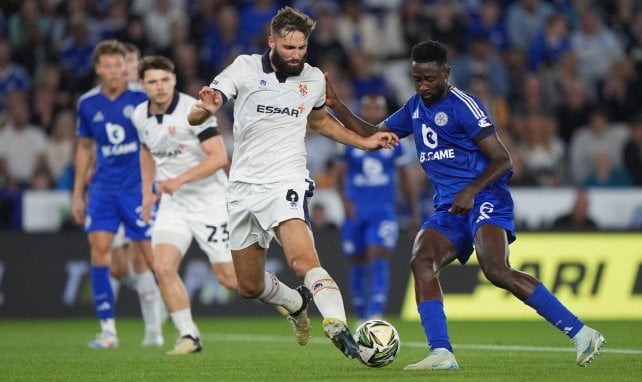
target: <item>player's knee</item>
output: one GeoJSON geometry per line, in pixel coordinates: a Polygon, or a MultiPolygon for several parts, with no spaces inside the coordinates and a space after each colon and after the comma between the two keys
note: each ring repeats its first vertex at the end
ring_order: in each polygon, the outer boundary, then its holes
{"type": "Polygon", "coordinates": [[[307,256],[301,255],[303,256],[298,256],[292,259],[290,266],[292,270],[299,279],[303,279],[310,269],[315,268],[321,266],[317,258],[312,256],[307,256]]]}
{"type": "Polygon", "coordinates": [[[256,299],[261,295],[262,289],[260,286],[251,283],[243,282],[238,282],[238,292],[240,297],[246,299],[256,299]]]}
{"type": "Polygon", "coordinates": [[[425,251],[414,252],[410,261],[410,267],[414,275],[432,275],[437,273],[435,256],[431,252],[425,251]]]}
{"type": "Polygon", "coordinates": [[[487,279],[490,282],[494,285],[502,288],[507,289],[511,283],[510,279],[511,277],[511,269],[505,266],[494,266],[489,267],[483,267],[481,268],[484,275],[487,279]]]}
{"type": "Polygon", "coordinates": [[[165,261],[161,259],[156,259],[154,262],[154,272],[159,279],[163,279],[177,275],[177,270],[175,266],[174,266],[172,262],[165,261]]]}

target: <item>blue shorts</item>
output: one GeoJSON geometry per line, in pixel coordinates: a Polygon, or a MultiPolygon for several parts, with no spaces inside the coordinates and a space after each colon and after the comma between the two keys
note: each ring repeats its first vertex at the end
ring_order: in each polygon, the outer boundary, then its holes
{"type": "Polygon", "coordinates": [[[134,241],[146,240],[150,240],[151,236],[151,225],[146,224],[141,220],[140,216],[142,201],[142,195],[139,189],[131,192],[107,192],[91,189],[88,196],[89,197],[84,231],[88,233],[96,231],[106,231],[116,233],[122,221],[125,229],[125,236],[134,241]]]}
{"type": "Polygon", "coordinates": [[[373,213],[369,213],[368,216],[358,216],[353,219],[345,219],[341,230],[342,236],[342,245],[343,253],[347,256],[352,256],[364,253],[368,247],[375,246],[382,246],[391,251],[395,250],[399,234],[399,230],[396,215],[393,208],[386,208],[373,213]]]}
{"type": "Polygon", "coordinates": [[[484,190],[476,195],[474,207],[471,212],[465,215],[457,215],[447,212],[451,205],[438,206],[432,216],[424,222],[421,229],[433,229],[447,237],[453,244],[456,250],[457,257],[461,264],[465,264],[472,254],[474,247],[474,236],[481,225],[492,224],[503,228],[507,231],[508,242],[512,243],[516,238],[514,223],[514,207],[512,197],[507,189],[499,187],[484,190]]]}

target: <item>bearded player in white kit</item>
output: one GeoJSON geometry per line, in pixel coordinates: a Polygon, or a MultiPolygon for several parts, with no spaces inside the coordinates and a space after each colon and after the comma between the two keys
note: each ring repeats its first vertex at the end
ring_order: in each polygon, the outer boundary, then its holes
{"type": "Polygon", "coordinates": [[[290,7],[284,7],[272,19],[268,38],[269,50],[263,55],[240,55],[222,72],[216,76],[209,87],[204,87],[199,94],[200,99],[191,110],[188,116],[189,124],[198,125],[220,109],[225,101],[234,98],[234,148],[230,173],[230,183],[226,193],[230,222],[230,245],[241,297],[258,299],[262,302],[287,309],[298,344],[304,345],[309,341],[311,328],[307,312],[308,303],[312,298],[323,318],[323,331],[347,358],[358,358],[358,348],[347,326],[342,295],[335,281],[320,264],[312,233],[308,224],[307,198],[312,195],[314,184],[306,167],[306,154],[304,140],[306,125],[334,141],[367,150],[392,147],[399,142],[394,134],[376,134],[365,138],[345,128],[327,113],[325,107],[325,79],[320,70],[305,63],[309,36],[316,23],[306,15],[290,7]],[[267,249],[274,236],[283,248],[288,265],[304,283],[293,290],[264,269],[267,249]]]}
{"type": "Polygon", "coordinates": [[[192,319],[190,303],[186,289],[178,273],[179,265],[193,238],[209,258],[214,273],[221,284],[228,289],[236,289],[237,285],[229,245],[228,217],[225,199],[225,191],[228,181],[223,168],[229,164],[223,141],[216,127],[216,120],[212,117],[195,126],[189,126],[186,116],[196,100],[191,96],[175,91],[176,79],[173,62],[161,56],[145,56],[139,66],[140,82],[150,100],[137,106],[132,118],[142,143],[140,152],[143,198],[142,218],[146,221],[151,221],[152,207],[160,194],[160,203],[152,229],[152,242],[154,257],[154,269],[159,282],[162,296],[180,336],[169,356],[199,352],[202,348],[199,331],[192,319]],[[156,193],[152,190],[156,179],[156,193]]]}

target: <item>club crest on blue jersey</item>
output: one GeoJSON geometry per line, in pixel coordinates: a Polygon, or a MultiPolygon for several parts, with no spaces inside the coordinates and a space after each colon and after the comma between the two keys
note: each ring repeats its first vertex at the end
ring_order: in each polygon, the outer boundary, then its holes
{"type": "Polygon", "coordinates": [[[123,115],[127,118],[129,119],[132,116],[135,109],[135,105],[129,104],[123,108],[123,115]]]}
{"type": "Polygon", "coordinates": [[[445,126],[448,122],[448,117],[446,113],[442,112],[438,112],[435,116],[434,119],[435,124],[438,126],[445,126]]]}

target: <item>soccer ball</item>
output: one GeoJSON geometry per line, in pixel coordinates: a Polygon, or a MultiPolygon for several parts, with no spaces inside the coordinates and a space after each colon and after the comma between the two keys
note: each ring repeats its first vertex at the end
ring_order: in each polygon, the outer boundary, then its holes
{"type": "Polygon", "coordinates": [[[383,320],[373,319],[364,322],[357,328],[355,333],[354,338],[359,347],[359,358],[362,363],[369,367],[382,367],[388,365],[396,359],[400,349],[400,341],[398,333],[395,327],[391,324],[383,320]]]}

